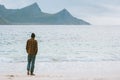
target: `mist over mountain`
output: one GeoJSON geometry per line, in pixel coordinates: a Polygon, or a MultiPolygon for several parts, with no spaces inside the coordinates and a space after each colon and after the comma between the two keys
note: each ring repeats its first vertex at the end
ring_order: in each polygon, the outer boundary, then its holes
{"type": "Polygon", "coordinates": [[[20,9],[7,9],[2,5],[0,5],[0,24],[16,24],[14,25],[19,24],[31,24],[46,25],[89,25],[91,24],[81,19],[76,18],[71,15],[67,10],[68,9],[64,9],[54,14],[50,14],[48,13],[42,12],[37,3],[35,3],[33,4],[20,9]]]}

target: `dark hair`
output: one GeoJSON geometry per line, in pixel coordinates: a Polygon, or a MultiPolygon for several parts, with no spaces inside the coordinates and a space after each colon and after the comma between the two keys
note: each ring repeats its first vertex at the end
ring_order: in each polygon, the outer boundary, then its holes
{"type": "Polygon", "coordinates": [[[33,32],[31,35],[31,38],[35,38],[35,34],[33,32]]]}

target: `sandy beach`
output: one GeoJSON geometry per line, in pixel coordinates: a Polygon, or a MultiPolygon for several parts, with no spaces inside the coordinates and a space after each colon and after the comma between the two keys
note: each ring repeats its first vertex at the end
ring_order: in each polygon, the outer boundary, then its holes
{"type": "Polygon", "coordinates": [[[27,25],[21,26],[17,26],[17,27],[13,25],[14,26],[1,26],[0,33],[1,36],[0,41],[1,39],[0,48],[0,80],[120,80],[120,31],[120,27],[110,26],[109,27],[103,26],[87,26],[89,27],[81,26],[51,26],[25,26],[27,25]],[[27,39],[31,32],[36,32],[38,43],[39,41],[39,51],[36,59],[35,70],[35,76],[29,76],[26,74],[27,56],[25,49],[25,44],[27,39]]]}
{"type": "Polygon", "coordinates": [[[114,61],[106,61],[102,62],[38,62],[36,63],[35,72],[35,76],[28,76],[26,73],[26,62],[16,63],[3,63],[1,67],[0,68],[0,80],[120,80],[120,62],[114,61]]]}

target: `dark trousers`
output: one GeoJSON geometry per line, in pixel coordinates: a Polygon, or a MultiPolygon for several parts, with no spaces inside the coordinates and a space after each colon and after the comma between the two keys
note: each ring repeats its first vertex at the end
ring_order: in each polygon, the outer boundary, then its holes
{"type": "Polygon", "coordinates": [[[28,55],[28,56],[27,60],[28,58],[27,70],[31,72],[32,74],[34,71],[35,61],[36,55],[28,55]]]}

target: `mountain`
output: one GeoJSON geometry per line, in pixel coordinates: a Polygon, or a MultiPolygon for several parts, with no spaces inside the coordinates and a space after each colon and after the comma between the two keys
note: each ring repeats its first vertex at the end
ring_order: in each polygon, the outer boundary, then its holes
{"type": "Polygon", "coordinates": [[[0,17],[0,24],[3,25],[8,25],[9,23],[4,19],[0,17]]]}
{"type": "Polygon", "coordinates": [[[1,16],[0,20],[3,19],[7,21],[11,24],[38,24],[42,25],[40,24],[45,25],[89,25],[91,24],[81,19],[78,19],[72,16],[67,10],[68,9],[64,9],[59,12],[55,13],[56,14],[51,14],[43,12],[42,12],[37,3],[35,3],[33,4],[28,6],[20,9],[7,9],[2,5],[0,5],[0,18],[1,16]]]}

